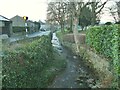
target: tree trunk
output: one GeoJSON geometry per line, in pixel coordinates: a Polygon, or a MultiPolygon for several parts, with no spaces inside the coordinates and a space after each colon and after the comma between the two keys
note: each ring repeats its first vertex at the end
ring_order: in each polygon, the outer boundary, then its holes
{"type": "Polygon", "coordinates": [[[95,24],[96,20],[96,16],[95,7],[95,3],[93,3],[92,6],[92,23],[91,23],[93,27],[95,24]]]}
{"type": "Polygon", "coordinates": [[[61,23],[61,31],[64,35],[64,25],[65,24],[61,23]]]}
{"type": "Polygon", "coordinates": [[[74,19],[74,31],[73,29],[74,38],[76,46],[76,52],[79,53],[79,46],[78,33],[77,27],[78,25],[78,18],[76,16],[74,19]]]}
{"type": "Polygon", "coordinates": [[[70,32],[74,31],[72,30],[73,28],[72,29],[73,25],[73,18],[71,13],[70,22],[70,32]]]}

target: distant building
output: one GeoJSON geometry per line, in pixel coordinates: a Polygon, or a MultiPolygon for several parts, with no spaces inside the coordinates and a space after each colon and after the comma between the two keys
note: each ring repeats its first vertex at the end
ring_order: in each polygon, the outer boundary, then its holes
{"type": "Polygon", "coordinates": [[[35,21],[36,22],[34,22],[30,20],[25,21],[23,18],[23,17],[17,15],[12,18],[11,19],[13,22],[12,27],[13,25],[13,31],[16,32],[25,32],[26,27],[25,24],[26,22],[27,24],[27,28],[29,33],[31,33],[39,30],[40,28],[40,23],[35,21]]]}
{"type": "Polygon", "coordinates": [[[10,37],[12,33],[12,21],[9,19],[1,15],[0,16],[0,36],[2,34],[6,34],[10,37]]]}
{"type": "Polygon", "coordinates": [[[12,22],[13,31],[14,33],[19,32],[25,32],[25,19],[24,21],[23,17],[17,15],[13,17],[12,16],[11,20],[13,23],[12,22]]]}
{"type": "Polygon", "coordinates": [[[40,30],[41,29],[42,30],[43,29],[47,30],[48,28],[46,24],[47,23],[45,23],[41,21],[38,22],[41,24],[40,30]]]}
{"type": "Polygon", "coordinates": [[[40,22],[35,22],[37,21],[34,22],[35,26],[35,31],[39,31],[41,26],[40,22]]]}
{"type": "Polygon", "coordinates": [[[11,18],[12,22],[13,20],[12,26],[15,27],[25,27],[25,19],[24,21],[23,17],[17,15],[11,18]]]}
{"type": "Polygon", "coordinates": [[[35,32],[40,30],[40,25],[41,27],[40,23],[35,21],[36,22],[30,21],[32,20],[28,20],[27,23],[30,33],[35,32]]]}
{"type": "Polygon", "coordinates": [[[34,32],[35,30],[35,23],[33,21],[29,20],[28,19],[27,24],[29,28],[30,33],[34,32]]]}

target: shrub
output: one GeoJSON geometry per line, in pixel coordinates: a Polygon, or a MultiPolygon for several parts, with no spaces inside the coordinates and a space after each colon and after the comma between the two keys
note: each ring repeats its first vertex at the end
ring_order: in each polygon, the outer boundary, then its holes
{"type": "Polygon", "coordinates": [[[120,24],[120,21],[119,21],[114,24],[120,24]]]}
{"type": "Polygon", "coordinates": [[[52,48],[51,41],[49,36],[43,36],[38,40],[34,41],[29,44],[26,44],[26,45],[11,51],[8,50],[4,52],[4,55],[2,59],[3,61],[3,71],[2,73],[4,77],[3,80],[3,84],[2,82],[3,87],[8,88],[26,88],[30,87],[35,88],[39,86],[39,81],[43,79],[40,76],[40,74],[45,67],[46,67],[47,63],[48,63],[53,59],[52,48]]]}
{"type": "Polygon", "coordinates": [[[106,22],[105,25],[111,25],[113,23],[109,22],[106,22]]]}
{"type": "Polygon", "coordinates": [[[112,59],[113,61],[113,68],[115,71],[116,74],[117,72],[116,76],[117,74],[118,76],[118,70],[120,75],[120,68],[119,64],[120,60],[120,25],[110,25],[108,26],[101,26],[103,27],[98,26],[89,28],[89,30],[87,30],[86,39],[87,45],[91,46],[90,47],[95,49],[97,53],[98,52],[100,54],[102,54],[107,57],[112,59]]]}
{"type": "MultiPolygon", "coordinates": [[[[20,27],[19,26],[11,28],[13,29],[13,33],[22,32],[26,32],[26,27],[20,27]]],[[[27,27],[27,28],[29,32],[29,27],[27,27]]]]}

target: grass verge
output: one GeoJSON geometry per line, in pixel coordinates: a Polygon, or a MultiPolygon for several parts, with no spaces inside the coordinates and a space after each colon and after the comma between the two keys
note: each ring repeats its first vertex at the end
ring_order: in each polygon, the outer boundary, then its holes
{"type": "Polygon", "coordinates": [[[42,71],[40,75],[42,77],[42,81],[41,79],[39,86],[40,85],[41,88],[49,87],[52,83],[54,79],[56,76],[64,71],[66,67],[66,63],[65,59],[61,56],[59,54],[57,51],[52,52],[54,53],[53,56],[54,54],[54,59],[46,66],[48,67],[45,67],[43,71],[42,71]]]}
{"type": "Polygon", "coordinates": [[[52,45],[51,44],[50,38],[47,36],[42,36],[44,37],[40,37],[33,39],[25,39],[21,41],[13,43],[8,47],[3,46],[7,49],[4,50],[6,51],[5,55],[3,59],[3,76],[5,76],[3,79],[3,87],[6,88],[45,88],[49,86],[52,82],[57,74],[61,73],[65,68],[66,67],[66,63],[63,57],[59,55],[59,53],[53,49],[52,45]]]}

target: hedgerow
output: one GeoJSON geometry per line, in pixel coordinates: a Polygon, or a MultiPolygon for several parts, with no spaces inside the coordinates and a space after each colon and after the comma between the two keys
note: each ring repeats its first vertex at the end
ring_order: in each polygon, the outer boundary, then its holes
{"type": "Polygon", "coordinates": [[[40,74],[42,71],[53,58],[52,48],[51,41],[49,36],[43,36],[39,39],[37,40],[25,45],[21,47],[11,51],[7,50],[4,52],[4,56],[2,58],[2,65],[3,69],[2,71],[3,77],[2,82],[2,86],[6,88],[31,88],[29,87],[35,88],[40,86],[39,84],[41,80],[42,82],[42,77],[40,77],[40,74]]]}
{"type": "Polygon", "coordinates": [[[89,28],[86,33],[86,41],[88,46],[92,48],[98,53],[104,55],[106,57],[111,59],[113,63],[113,70],[114,70],[116,75],[120,75],[120,25],[106,25],[104,26],[97,26],[89,28]]]}

